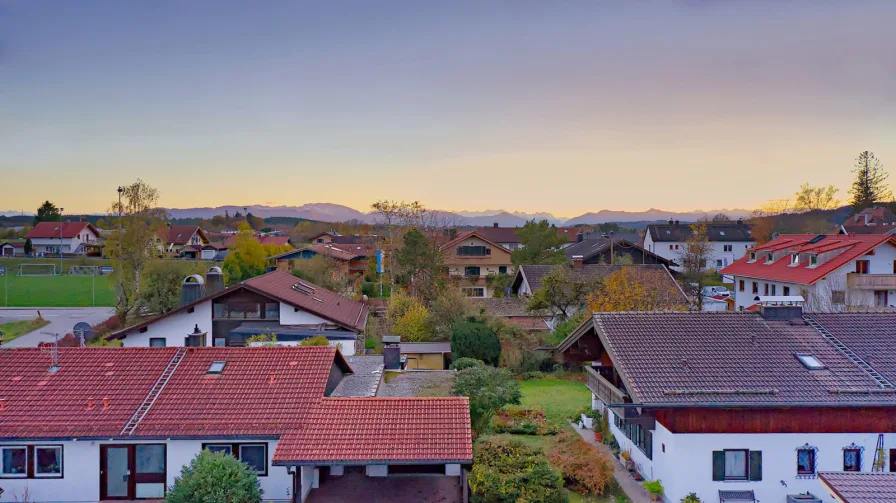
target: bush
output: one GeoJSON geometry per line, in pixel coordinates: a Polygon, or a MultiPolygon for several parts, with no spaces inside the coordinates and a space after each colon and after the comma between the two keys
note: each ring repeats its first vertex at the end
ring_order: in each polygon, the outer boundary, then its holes
{"type": "Polygon", "coordinates": [[[501,369],[484,365],[480,365],[458,371],[454,377],[453,394],[468,397],[470,403],[471,425],[476,434],[481,434],[496,411],[505,405],[512,404],[519,405],[521,397],[518,383],[507,369],[501,369]]]}
{"type": "Polygon", "coordinates": [[[478,360],[473,358],[463,357],[454,360],[450,366],[450,369],[455,370],[463,370],[465,369],[485,365],[481,360],[478,360]]]}
{"type": "Polygon", "coordinates": [[[614,468],[613,463],[608,456],[582,439],[579,435],[572,432],[566,431],[558,437],[558,441],[548,456],[552,464],[560,470],[565,481],[580,492],[598,496],[603,495],[613,488],[614,474],[614,468]]]}
{"type": "Polygon", "coordinates": [[[507,406],[497,411],[496,416],[493,421],[493,428],[496,433],[505,433],[531,435],[555,435],[559,430],[559,426],[549,423],[547,417],[542,409],[527,409],[520,407],[510,406],[507,406]]]}
{"type": "Polygon", "coordinates": [[[424,342],[432,339],[432,327],[429,320],[430,314],[426,307],[421,304],[417,304],[412,306],[397,319],[392,324],[392,333],[401,337],[402,341],[411,342],[424,342]]]}
{"type": "Polygon", "coordinates": [[[272,333],[270,334],[260,334],[254,335],[248,338],[245,343],[247,347],[254,343],[258,343],[262,346],[270,347],[277,346],[277,339],[276,334],[272,333]]]}
{"type": "Polygon", "coordinates": [[[452,324],[451,347],[452,355],[457,358],[467,357],[481,360],[490,365],[496,365],[500,362],[501,350],[501,344],[495,331],[491,328],[480,317],[469,317],[452,324]]]}
{"type": "Polygon", "coordinates": [[[564,503],[568,501],[568,492],[564,489],[562,475],[557,469],[553,468],[540,450],[528,447],[516,440],[510,441],[495,439],[489,439],[478,443],[474,446],[474,464],[469,479],[473,503],[564,503]]]}
{"type": "Polygon", "coordinates": [[[647,491],[652,494],[659,495],[663,494],[663,488],[662,484],[660,480],[656,480],[652,481],[647,481],[642,484],[647,491]]]}
{"type": "Polygon", "coordinates": [[[329,340],[325,337],[327,336],[319,335],[317,336],[311,337],[303,339],[300,343],[300,346],[329,346],[329,340]]]}
{"type": "Polygon", "coordinates": [[[463,295],[459,288],[448,287],[441,289],[431,304],[431,321],[433,328],[433,335],[436,340],[449,340],[452,333],[451,329],[453,324],[456,320],[461,319],[473,310],[473,308],[468,298],[463,295]]]}
{"type": "Polygon", "coordinates": [[[263,493],[256,474],[253,470],[230,455],[203,450],[186,466],[182,468],[180,476],[176,478],[174,484],[168,492],[165,503],[257,503],[261,500],[263,493]]]}
{"type": "Polygon", "coordinates": [[[522,374],[523,379],[529,380],[540,379],[544,378],[545,376],[543,372],[536,370],[535,371],[531,371],[525,372],[522,374]]]}
{"type": "Polygon", "coordinates": [[[682,503],[701,503],[701,502],[700,498],[695,494],[697,493],[692,492],[687,495],[682,499],[682,503]]]}

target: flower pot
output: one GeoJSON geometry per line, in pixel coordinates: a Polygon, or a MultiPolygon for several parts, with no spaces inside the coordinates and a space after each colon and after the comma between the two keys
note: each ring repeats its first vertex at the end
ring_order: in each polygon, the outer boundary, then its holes
{"type": "Polygon", "coordinates": [[[643,479],[643,478],[639,472],[635,471],[633,474],[634,480],[638,481],[642,481],[643,479]]]}
{"type": "Polygon", "coordinates": [[[593,427],[593,418],[589,417],[588,418],[585,414],[581,414],[581,421],[585,429],[592,429],[593,427]]]}
{"type": "Polygon", "coordinates": [[[598,442],[602,442],[603,440],[603,436],[602,432],[596,431],[594,433],[594,440],[598,442]]]}
{"type": "Polygon", "coordinates": [[[659,495],[655,493],[650,493],[651,501],[659,501],[659,495]]]}

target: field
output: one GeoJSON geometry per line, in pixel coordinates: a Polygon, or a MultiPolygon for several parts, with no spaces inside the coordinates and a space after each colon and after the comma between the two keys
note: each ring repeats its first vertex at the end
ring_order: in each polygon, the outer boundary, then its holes
{"type": "Polygon", "coordinates": [[[117,298],[116,290],[111,283],[109,276],[16,276],[16,271],[8,271],[6,277],[0,277],[0,306],[19,307],[76,307],[109,306],[115,305],[117,298]],[[8,281],[8,300],[6,297],[6,285],[8,281]]]}
{"type": "Polygon", "coordinates": [[[20,336],[41,328],[50,322],[41,318],[36,318],[29,320],[23,320],[0,324],[0,332],[3,332],[3,342],[8,342],[20,336]]]}

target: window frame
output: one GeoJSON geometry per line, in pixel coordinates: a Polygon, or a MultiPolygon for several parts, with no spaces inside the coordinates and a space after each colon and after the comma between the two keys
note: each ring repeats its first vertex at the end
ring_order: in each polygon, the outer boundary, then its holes
{"type": "Polygon", "coordinates": [[[477,276],[475,277],[481,276],[481,267],[479,266],[464,266],[464,274],[462,274],[466,277],[477,276]],[[469,272],[474,269],[477,271],[475,273],[469,272]]]}
{"type": "Polygon", "coordinates": [[[843,454],[843,472],[861,472],[862,468],[862,454],[863,448],[853,445],[842,448],[843,454]],[[851,453],[849,452],[854,452],[856,456],[856,460],[857,464],[855,469],[848,469],[846,463],[846,459],[847,453],[851,453]]]}
{"type": "Polygon", "coordinates": [[[167,343],[167,339],[164,337],[150,337],[149,340],[149,347],[166,347],[167,343]],[[159,341],[163,342],[161,346],[157,345],[153,345],[154,343],[159,341]]]}
{"type": "Polygon", "coordinates": [[[724,481],[732,481],[743,482],[750,481],[750,451],[747,449],[723,449],[722,451],[725,455],[725,470],[724,481]],[[744,454],[744,461],[743,465],[744,471],[744,476],[730,477],[727,474],[728,458],[727,456],[729,452],[739,452],[744,454]]]}
{"type": "Polygon", "coordinates": [[[38,478],[42,479],[47,478],[51,479],[54,478],[64,478],[64,464],[63,460],[64,450],[64,446],[55,444],[51,445],[37,445],[33,446],[34,450],[33,463],[33,478],[38,478]],[[38,469],[38,456],[37,451],[42,449],[45,450],[58,450],[58,472],[42,474],[38,469]]]}
{"type": "Polygon", "coordinates": [[[263,447],[264,451],[264,472],[260,472],[256,471],[257,476],[262,477],[268,476],[270,459],[269,454],[269,447],[267,442],[209,442],[207,443],[202,443],[201,446],[202,450],[206,450],[210,447],[226,447],[230,448],[230,454],[242,462],[240,454],[243,446],[248,446],[263,447]]]}
{"type": "Polygon", "coordinates": [[[738,291],[743,292],[745,291],[745,280],[741,280],[743,279],[739,280],[738,287],[739,287],[738,291]]]}
{"type": "Polygon", "coordinates": [[[797,465],[797,478],[815,478],[817,475],[817,457],[818,449],[807,444],[796,448],[797,458],[796,457],[797,465]],[[809,470],[802,470],[800,466],[800,455],[804,452],[808,453],[809,470]]]}
{"type": "Polygon", "coordinates": [[[0,445],[0,478],[7,479],[16,479],[29,478],[29,461],[30,463],[29,449],[29,445],[0,445]],[[23,466],[25,471],[20,474],[18,473],[6,473],[4,463],[3,465],[4,453],[5,450],[21,450],[25,452],[25,458],[23,466]]]}

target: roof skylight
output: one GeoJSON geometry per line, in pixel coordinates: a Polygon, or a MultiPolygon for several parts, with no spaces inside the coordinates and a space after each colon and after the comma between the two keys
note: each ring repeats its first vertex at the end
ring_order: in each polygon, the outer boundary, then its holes
{"type": "Polygon", "coordinates": [[[210,366],[208,372],[210,374],[221,374],[226,366],[226,361],[213,361],[210,366]]]}
{"type": "Polygon", "coordinates": [[[818,370],[826,368],[822,362],[812,355],[806,354],[797,354],[796,356],[805,367],[810,370],[818,370]]]}

